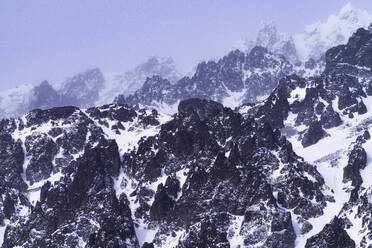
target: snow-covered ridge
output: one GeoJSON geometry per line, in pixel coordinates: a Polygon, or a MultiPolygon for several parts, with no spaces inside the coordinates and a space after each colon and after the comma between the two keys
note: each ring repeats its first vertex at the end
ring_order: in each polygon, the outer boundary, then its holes
{"type": "Polygon", "coordinates": [[[164,58],[151,56],[148,60],[122,75],[111,77],[102,73],[100,69],[96,68],[86,70],[71,77],[62,82],[51,82],[44,81],[37,85],[25,84],[18,87],[0,92],[0,118],[16,117],[20,116],[33,109],[38,108],[45,109],[60,106],[68,106],[72,105],[84,108],[112,103],[115,98],[120,94],[128,95],[141,87],[148,77],[155,75],[159,75],[167,79],[174,84],[181,76],[176,67],[172,58],[164,58]]]}
{"type": "Polygon", "coordinates": [[[345,44],[351,35],[359,28],[367,28],[372,21],[372,15],[365,10],[354,8],[350,2],[340,9],[340,11],[336,14],[331,14],[326,20],[318,21],[305,27],[303,32],[292,34],[280,33],[273,22],[263,22],[259,30],[255,41],[247,40],[240,40],[236,42],[235,47],[244,50],[249,50],[257,45],[268,48],[270,51],[284,55],[293,63],[300,62],[304,63],[311,58],[316,61],[323,58],[325,52],[330,48],[341,44],[345,44]]]}
{"type": "Polygon", "coordinates": [[[107,78],[104,88],[100,93],[99,100],[95,103],[98,105],[112,103],[114,99],[118,94],[122,94],[126,96],[133,93],[140,88],[146,80],[146,78],[156,75],[160,76],[167,79],[172,83],[174,83],[181,78],[181,76],[177,69],[173,60],[170,56],[166,58],[151,56],[144,62],[138,65],[131,70],[127,72],[122,75],[113,76],[107,78]]]}
{"type": "Polygon", "coordinates": [[[366,28],[372,23],[372,15],[365,10],[355,8],[349,3],[342,7],[337,15],[330,15],[326,21],[319,21],[306,27],[303,33],[294,34],[293,37],[295,42],[299,57],[303,62],[310,58],[319,59],[324,53],[328,49],[337,45],[344,44],[348,41],[349,37],[359,28],[366,28]]]}
{"type": "MultiPolygon", "coordinates": [[[[62,107],[43,111],[35,110],[19,118],[7,120],[1,124],[2,132],[9,129],[13,142],[19,143],[23,151],[24,159],[21,176],[25,184],[23,189],[18,192],[14,190],[11,194],[15,206],[14,213],[26,222],[34,207],[42,200],[43,189],[48,185],[53,188],[64,184],[69,185],[75,176],[66,174],[66,168],[74,169],[74,164],[89,150],[93,149],[109,140],[115,140],[118,145],[118,151],[121,158],[128,150],[132,150],[143,137],[155,135],[159,130],[160,125],[168,121],[171,117],[144,109],[137,112],[125,106],[111,105],[106,105],[99,108],[80,109],[73,107],[62,107]],[[20,202],[17,197],[26,197],[20,202]]],[[[6,218],[0,228],[0,247],[3,242],[5,228],[9,225],[15,229],[19,224],[6,218]]],[[[78,235],[79,247],[84,247],[88,240],[78,235]]],[[[91,224],[99,228],[98,219],[91,218],[91,224]]],[[[114,186],[114,190],[120,195],[120,186],[114,186]]],[[[113,178],[114,183],[124,175],[120,174],[118,178],[113,178]]],[[[2,164],[2,169],[6,166],[2,164]]],[[[133,214],[136,209],[132,209],[133,214]]],[[[0,204],[3,205],[3,199],[0,204]]]]}

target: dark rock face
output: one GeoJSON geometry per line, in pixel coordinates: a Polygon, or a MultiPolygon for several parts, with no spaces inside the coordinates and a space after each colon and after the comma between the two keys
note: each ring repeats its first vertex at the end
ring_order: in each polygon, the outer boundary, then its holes
{"type": "Polygon", "coordinates": [[[0,194],[0,225],[3,225],[4,219],[10,219],[15,212],[16,203],[19,201],[25,201],[26,198],[24,194],[27,188],[27,186],[22,179],[21,174],[23,170],[22,166],[24,161],[24,155],[21,143],[13,140],[11,135],[7,134],[5,130],[1,130],[0,133],[0,194]]]}
{"type": "Polygon", "coordinates": [[[358,192],[363,181],[361,176],[360,174],[360,170],[364,169],[366,167],[367,161],[367,154],[366,152],[360,144],[356,144],[350,153],[347,166],[344,169],[343,179],[345,182],[350,181],[352,181],[352,186],[354,186],[354,188],[351,195],[351,201],[356,201],[358,198],[358,192]]]}
{"type": "Polygon", "coordinates": [[[320,233],[314,236],[307,240],[305,248],[317,247],[322,248],[355,248],[355,243],[349,236],[345,230],[344,231],[342,220],[335,217],[332,222],[326,225],[320,233]]]}
{"type": "MultiPolygon", "coordinates": [[[[364,101],[369,91],[368,71],[360,66],[369,66],[369,34],[362,30],[357,32],[344,48],[328,52],[327,69],[321,76],[306,79],[293,75],[285,76],[265,101],[242,106],[247,110],[244,115],[212,100],[201,100],[195,96],[222,101],[231,92],[247,89],[243,99],[257,99],[257,91],[263,93],[270,91],[281,72],[291,69],[283,58],[274,56],[261,47],[256,47],[247,55],[236,50],[217,62],[200,63],[193,78],[184,78],[174,85],[158,76],[150,77],[138,92],[122,100],[135,107],[113,104],[81,110],[76,107],[64,107],[45,110],[36,109],[21,118],[0,121],[0,224],[5,230],[3,247],[229,247],[233,246],[260,247],[295,247],[296,233],[306,234],[318,226],[311,220],[323,215],[328,203],[336,200],[326,192],[331,191],[315,167],[296,155],[291,144],[280,131],[289,126],[301,130],[296,134],[303,147],[312,146],[343,123],[349,124],[348,118],[356,119],[368,111],[364,101]],[[177,114],[167,117],[154,110],[138,109],[141,104],[150,105],[154,102],[174,103],[180,101],[177,114]],[[352,60],[350,53],[356,53],[360,61],[352,60]],[[272,68],[281,69],[268,72],[272,68]]],[[[366,118],[351,130],[359,135],[351,146],[347,165],[342,167],[344,183],[351,181],[350,197],[336,217],[317,234],[307,240],[306,247],[356,247],[355,243],[345,230],[356,224],[360,227],[361,247],[368,247],[372,236],[371,187],[365,187],[361,171],[366,169],[370,119],[366,118]],[[362,221],[353,223],[351,216],[362,221]]],[[[78,76],[62,88],[75,97],[83,89],[97,86],[97,72],[93,72],[87,83],[78,76]]],[[[39,87],[40,99],[52,89],[45,83],[39,87]]]]}
{"type": "Polygon", "coordinates": [[[266,48],[259,47],[255,47],[247,54],[237,50],[230,53],[218,61],[203,62],[198,65],[195,74],[190,78],[186,77],[180,80],[175,84],[171,84],[169,81],[158,76],[149,77],[142,87],[132,95],[125,97],[122,95],[118,96],[115,101],[122,104],[125,103],[134,106],[144,105],[151,106],[158,104],[165,104],[172,105],[182,100],[193,98],[211,99],[222,103],[226,97],[230,96],[231,92],[242,92],[243,96],[241,102],[256,102],[260,96],[268,95],[276,86],[280,78],[293,72],[292,66],[283,56],[270,53],[266,48]]]}
{"type": "Polygon", "coordinates": [[[30,104],[29,108],[32,109],[41,108],[45,109],[57,106],[60,106],[61,102],[58,93],[47,81],[43,81],[39,86],[35,86],[33,90],[33,97],[30,104]]]}
{"type": "Polygon", "coordinates": [[[42,247],[75,246],[79,245],[79,236],[88,243],[88,247],[115,247],[136,246],[137,242],[132,222],[130,211],[124,200],[117,200],[113,186],[112,176],[118,176],[117,166],[120,160],[116,148],[116,156],[110,156],[111,150],[111,144],[100,144],[95,148],[87,150],[82,158],[78,159],[75,165],[75,171],[71,171],[75,177],[72,181],[67,173],[58,184],[53,186],[49,183],[43,191],[42,201],[37,203],[29,218],[20,220],[21,228],[16,225],[8,226],[5,236],[4,246],[9,247],[25,244],[42,247]],[[35,226],[41,235],[35,235],[35,226]],[[71,235],[67,240],[67,233],[71,235]]]}
{"type": "Polygon", "coordinates": [[[327,129],[328,128],[336,127],[342,124],[342,121],[340,115],[335,111],[333,109],[332,105],[328,105],[325,111],[320,110],[319,113],[321,113],[320,122],[321,126],[322,126],[327,129]]]}
{"type": "MultiPolygon", "coordinates": [[[[326,55],[326,70],[319,76],[306,79],[293,75],[287,76],[279,81],[278,85],[263,103],[250,107],[248,111],[242,114],[255,116],[260,121],[265,122],[269,122],[273,128],[284,128],[286,120],[289,126],[295,127],[304,125],[310,129],[310,126],[319,123],[321,128],[328,129],[336,127],[343,123],[343,118],[353,118],[357,115],[363,115],[368,111],[364,101],[370,91],[370,84],[360,82],[370,82],[372,75],[371,68],[369,63],[372,38],[370,31],[360,29],[352,36],[347,44],[329,50],[326,55]],[[295,116],[294,122],[288,123],[288,116],[295,116]]],[[[312,142],[306,141],[302,141],[305,146],[316,143],[320,138],[325,137],[324,132],[319,132],[317,137],[312,142]]],[[[304,138],[308,139],[309,135],[303,135],[304,138]]]]}
{"type": "Polygon", "coordinates": [[[61,105],[54,105],[57,106],[68,106],[70,105],[84,107],[89,107],[94,105],[98,98],[100,90],[103,88],[105,80],[103,75],[101,71],[97,68],[95,68],[76,75],[70,78],[64,82],[62,88],[58,92],[61,99],[61,105]]]}
{"type": "Polygon", "coordinates": [[[326,60],[327,64],[326,68],[326,72],[333,70],[336,64],[342,64],[340,63],[355,65],[363,67],[372,68],[372,43],[365,41],[370,41],[372,38],[372,34],[371,30],[360,28],[353,35],[349,40],[346,45],[342,45],[329,49],[326,53],[326,60]]]}
{"type": "Polygon", "coordinates": [[[294,247],[295,235],[290,214],[277,206],[279,205],[292,210],[306,219],[320,215],[325,204],[325,197],[318,188],[325,182],[314,167],[301,161],[293,152],[289,143],[277,131],[273,131],[269,124],[259,125],[252,120],[247,119],[216,102],[197,99],[192,99],[180,102],[178,115],[171,121],[163,125],[158,135],[139,142],[138,149],[124,155],[124,168],[128,168],[128,173],[138,184],[130,201],[140,202],[140,206],[135,210],[135,216],[143,218],[150,225],[156,224],[159,228],[153,243],[159,246],[166,245],[165,240],[175,232],[187,230],[178,243],[179,247],[212,246],[217,244],[228,247],[232,235],[227,232],[232,221],[240,216],[242,220],[241,226],[236,231],[236,235],[241,235],[246,246],[264,242],[265,246],[294,247]],[[148,182],[155,183],[167,176],[165,184],[158,184],[156,193],[147,187],[148,182]],[[317,179],[310,181],[304,176],[305,171],[317,179]],[[278,170],[279,177],[274,179],[270,176],[274,170],[278,170]],[[285,163],[283,169],[279,170],[279,163],[285,163]],[[278,152],[279,158],[273,155],[273,151],[278,152]],[[173,179],[175,174],[177,179],[173,179]]]}
{"type": "Polygon", "coordinates": [[[326,133],[322,128],[321,124],[317,121],[311,123],[308,129],[305,133],[302,140],[301,144],[305,147],[312,145],[316,143],[321,139],[326,136],[326,133]]]}
{"type": "MultiPolygon", "coordinates": [[[[143,110],[137,112],[125,106],[108,105],[100,108],[92,108],[84,112],[74,107],[64,107],[45,110],[34,110],[20,119],[3,120],[0,124],[0,172],[4,176],[0,178],[0,225],[7,225],[5,233],[3,247],[13,247],[19,245],[30,247],[139,247],[131,213],[126,196],[117,197],[114,184],[121,170],[121,160],[118,147],[115,141],[108,139],[102,128],[108,129],[115,133],[125,131],[124,124],[133,123],[143,128],[153,125],[159,125],[157,113],[143,110]]],[[[177,189],[174,181],[170,180],[165,187],[169,195],[174,196],[177,189]]]]}

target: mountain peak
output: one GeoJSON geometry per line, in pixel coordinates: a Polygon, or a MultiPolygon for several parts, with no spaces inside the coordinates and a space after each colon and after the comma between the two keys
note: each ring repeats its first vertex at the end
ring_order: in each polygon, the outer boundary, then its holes
{"type": "Polygon", "coordinates": [[[300,59],[304,61],[308,60],[310,58],[318,59],[322,57],[325,51],[334,46],[338,45],[345,44],[354,31],[361,27],[366,28],[372,21],[372,15],[366,11],[355,8],[349,3],[343,6],[337,15],[332,14],[324,21],[319,21],[306,27],[304,33],[298,33],[293,36],[300,59]]]}

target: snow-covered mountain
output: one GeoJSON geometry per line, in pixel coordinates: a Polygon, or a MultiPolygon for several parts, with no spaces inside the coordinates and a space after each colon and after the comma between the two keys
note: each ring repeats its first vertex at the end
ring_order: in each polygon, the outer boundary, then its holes
{"type": "Polygon", "coordinates": [[[181,79],[176,83],[172,83],[162,77],[156,76],[147,79],[142,87],[133,94],[128,96],[120,95],[116,100],[117,103],[124,103],[136,107],[146,106],[150,107],[154,107],[163,112],[173,113],[177,110],[177,106],[180,101],[190,98],[201,98],[214,100],[232,108],[236,107],[246,102],[255,102],[265,98],[277,85],[279,79],[294,72],[291,63],[282,56],[270,52],[265,48],[256,46],[248,53],[244,53],[238,50],[233,51],[217,61],[213,61],[203,62],[198,65],[195,74],[191,77],[185,77],[181,79]]]}
{"type": "Polygon", "coordinates": [[[352,8],[349,3],[340,10],[339,15],[331,15],[326,22],[319,22],[308,27],[304,33],[291,36],[278,31],[272,22],[263,23],[255,42],[248,41],[240,45],[244,52],[237,50],[218,60],[200,63],[193,76],[183,78],[177,82],[170,82],[165,78],[156,76],[147,78],[142,88],[138,88],[133,94],[120,94],[115,101],[119,103],[125,103],[135,107],[147,106],[154,107],[163,112],[172,113],[176,112],[177,104],[182,100],[194,97],[209,99],[216,101],[233,108],[248,102],[256,102],[265,98],[278,84],[280,78],[293,73],[306,78],[321,75],[326,67],[325,52],[333,46],[345,43],[355,30],[360,27],[367,27],[372,20],[372,16],[365,11],[352,8]]]}
{"type": "Polygon", "coordinates": [[[60,106],[71,106],[71,105],[83,107],[93,106],[97,99],[99,91],[102,89],[105,81],[102,72],[96,68],[78,74],[68,79],[57,87],[52,85],[47,81],[43,81],[38,85],[34,86],[30,84],[26,84],[15,88],[3,91],[0,94],[0,118],[13,117],[19,116],[33,109],[39,108],[44,109],[60,106]]]}
{"type": "Polygon", "coordinates": [[[249,40],[240,40],[236,42],[235,46],[240,50],[249,52],[253,47],[258,46],[265,47],[271,52],[285,56],[290,62],[294,65],[298,64],[299,62],[296,46],[294,42],[293,37],[287,34],[278,31],[276,27],[274,22],[262,22],[259,29],[256,40],[255,41],[249,40]]]}
{"type": "Polygon", "coordinates": [[[87,70],[77,74],[58,84],[49,83],[48,81],[44,81],[35,86],[25,84],[16,88],[0,92],[0,118],[20,116],[30,110],[38,108],[45,109],[60,106],[68,106],[89,107],[99,105],[112,103],[115,98],[120,94],[128,95],[141,87],[148,77],[158,75],[167,79],[171,82],[176,82],[180,77],[172,58],[150,57],[147,61],[137,66],[131,71],[126,72],[124,75],[115,77],[114,79],[106,79],[100,69],[96,68],[87,70]]]}
{"type": "Polygon", "coordinates": [[[156,57],[152,56],[146,61],[137,66],[131,71],[129,71],[122,75],[117,76],[110,80],[107,80],[105,87],[101,93],[100,91],[100,97],[97,104],[111,103],[118,94],[123,94],[125,97],[133,93],[137,90],[140,89],[148,77],[151,77],[156,75],[166,79],[173,83],[177,82],[181,77],[181,76],[176,67],[172,58],[170,57],[166,58],[156,57]]]}
{"type": "MultiPolygon", "coordinates": [[[[337,46],[327,51],[325,56],[326,68],[322,76],[303,78],[296,75],[285,76],[266,99],[254,104],[244,104],[235,111],[215,101],[192,98],[180,101],[175,115],[169,116],[155,111],[114,104],[82,109],[75,107],[62,107],[45,110],[35,110],[19,118],[0,120],[0,229],[0,242],[3,247],[287,247],[319,247],[368,248],[372,246],[372,141],[370,134],[372,127],[372,31],[361,28],[355,32],[346,45],[337,46]]],[[[231,78],[236,69],[236,60],[251,64],[262,60],[246,60],[246,54],[236,51],[214,64],[202,63],[193,78],[210,78],[215,84],[224,74],[231,78]]],[[[156,97],[159,90],[166,91],[172,84],[156,75],[145,82],[144,87],[156,97]],[[152,88],[159,83],[165,87],[152,88]]],[[[263,48],[255,48],[265,54],[270,54],[263,48]]]]}
{"type": "Polygon", "coordinates": [[[326,21],[320,21],[306,27],[304,32],[293,35],[293,37],[299,57],[302,61],[307,61],[309,58],[318,59],[323,56],[325,51],[334,46],[344,44],[347,42],[352,33],[360,27],[367,28],[372,21],[372,15],[366,11],[355,8],[349,3],[342,8],[337,15],[330,15],[326,21]]]}
{"type": "Polygon", "coordinates": [[[303,32],[292,34],[287,34],[279,32],[273,22],[263,22],[259,30],[255,41],[249,40],[238,40],[235,46],[244,51],[248,51],[255,46],[262,46],[268,48],[268,50],[274,53],[281,54],[287,58],[292,64],[296,65],[300,62],[303,64],[312,58],[315,62],[323,59],[325,52],[330,48],[337,45],[345,44],[354,31],[362,27],[367,28],[372,21],[372,15],[366,11],[355,8],[348,2],[336,15],[330,15],[327,20],[308,25],[303,32]]]}
{"type": "MultiPolygon", "coordinates": [[[[303,247],[306,242],[306,247],[324,247],[320,244],[329,244],[334,237],[342,236],[338,247],[372,247],[372,186],[371,141],[370,137],[372,114],[372,30],[360,29],[349,39],[348,44],[335,47],[326,52],[326,69],[323,75],[310,79],[305,79],[294,75],[284,78],[267,100],[254,106],[248,105],[241,107],[240,113],[253,115],[263,123],[270,123],[273,128],[279,128],[292,144],[293,150],[308,162],[314,164],[325,180],[326,188],[332,192],[333,201],[327,205],[323,214],[310,220],[311,225],[318,227],[304,233],[298,231],[296,241],[299,247],[303,247]]],[[[303,221],[301,216],[292,213],[294,227],[301,228],[303,221]]]]}

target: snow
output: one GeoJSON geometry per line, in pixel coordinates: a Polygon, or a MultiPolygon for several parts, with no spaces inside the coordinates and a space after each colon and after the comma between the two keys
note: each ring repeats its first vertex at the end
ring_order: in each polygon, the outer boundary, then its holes
{"type": "Polygon", "coordinates": [[[301,101],[305,99],[306,93],[306,88],[302,88],[298,87],[292,91],[290,95],[290,98],[288,100],[289,104],[291,104],[297,100],[301,102],[301,101]]]}
{"type": "Polygon", "coordinates": [[[298,33],[293,36],[298,54],[301,60],[305,61],[311,57],[318,59],[327,49],[341,44],[345,44],[354,31],[361,27],[367,28],[372,21],[372,15],[367,12],[367,11],[354,8],[349,3],[342,7],[337,15],[330,15],[326,21],[319,21],[306,27],[304,33],[298,33]]]}
{"type": "Polygon", "coordinates": [[[230,247],[234,248],[243,247],[244,247],[244,238],[241,234],[240,236],[240,230],[242,226],[244,220],[244,216],[232,216],[232,220],[228,229],[227,233],[227,238],[230,244],[230,247]]]}
{"type": "Polygon", "coordinates": [[[129,200],[129,207],[131,211],[132,215],[132,219],[134,220],[134,226],[137,238],[139,243],[141,247],[145,242],[152,242],[157,232],[157,228],[149,228],[146,224],[143,219],[136,218],[134,214],[136,210],[139,206],[139,202],[137,201],[136,196],[130,196],[131,193],[136,190],[138,183],[135,179],[129,178],[125,172],[122,167],[119,176],[116,180],[114,177],[114,188],[118,199],[123,192],[129,200]]]}
{"type": "MultiPolygon", "coordinates": [[[[99,123],[96,119],[91,118],[95,123],[96,126],[101,127],[106,136],[110,139],[114,139],[119,147],[119,152],[121,156],[129,150],[133,149],[138,143],[141,138],[146,137],[153,136],[157,134],[160,129],[160,125],[158,126],[151,126],[143,127],[140,123],[138,115],[133,122],[126,122],[122,123],[125,129],[126,130],[120,130],[120,134],[116,133],[112,128],[112,126],[116,125],[118,121],[106,120],[107,124],[108,122],[108,127],[99,123]]],[[[162,124],[170,120],[171,118],[170,116],[165,114],[159,113],[158,121],[162,124]]],[[[88,117],[89,115],[84,109],[83,111],[88,117]]],[[[147,110],[147,114],[151,114],[149,110],[147,110]]]]}
{"type": "MultiPolygon", "coordinates": [[[[363,143],[363,148],[366,150],[367,154],[367,165],[365,169],[361,170],[361,176],[363,180],[363,184],[360,186],[367,188],[372,186],[372,177],[371,179],[372,171],[372,154],[369,152],[372,151],[372,139],[369,139],[364,145],[363,143]]],[[[371,133],[372,129],[369,129],[370,133],[371,133]]]]}
{"type": "Polygon", "coordinates": [[[162,102],[152,101],[152,103],[148,106],[142,106],[140,105],[141,108],[155,109],[159,111],[161,113],[165,115],[172,115],[178,112],[178,106],[180,102],[180,100],[179,99],[176,103],[172,104],[167,104],[162,102]]]}
{"type": "Polygon", "coordinates": [[[317,169],[321,174],[325,180],[325,184],[329,187],[326,191],[329,195],[332,194],[336,202],[327,202],[327,206],[323,210],[324,214],[319,217],[308,219],[309,223],[313,225],[313,229],[309,232],[303,235],[298,235],[296,239],[296,247],[304,247],[307,239],[314,235],[318,233],[323,229],[325,225],[331,222],[334,217],[338,215],[341,210],[343,206],[349,199],[349,194],[343,189],[349,188],[350,183],[346,184],[342,183],[343,175],[343,169],[347,162],[347,156],[343,156],[340,160],[339,164],[336,167],[332,167],[331,163],[325,162],[317,164],[317,169]],[[332,189],[334,193],[331,192],[332,189]]]}
{"type": "Polygon", "coordinates": [[[226,107],[232,108],[233,109],[243,104],[244,96],[246,92],[246,89],[242,89],[241,91],[233,91],[229,90],[223,83],[223,85],[228,96],[226,97],[222,100],[222,104],[226,107]]]}
{"type": "MultiPolygon", "coordinates": [[[[285,123],[286,129],[290,128],[297,131],[297,134],[287,137],[292,144],[294,150],[299,156],[303,157],[305,161],[315,165],[320,174],[324,177],[326,187],[322,191],[327,195],[334,196],[335,202],[327,202],[323,215],[319,217],[309,219],[309,222],[313,225],[313,229],[309,232],[303,235],[297,232],[296,247],[304,247],[308,238],[320,232],[326,224],[330,223],[332,219],[340,214],[343,206],[349,200],[351,188],[351,182],[343,183],[343,168],[347,165],[348,159],[348,153],[352,147],[358,135],[362,134],[365,129],[371,130],[372,126],[372,97],[363,98],[368,110],[367,114],[361,115],[355,114],[352,119],[342,115],[343,121],[343,125],[325,130],[330,135],[322,139],[315,144],[304,149],[298,139],[298,132],[303,131],[306,126],[295,126],[294,122],[297,114],[290,113],[285,123]]],[[[367,152],[368,159],[366,168],[360,172],[363,180],[363,187],[370,188],[372,184],[370,177],[372,173],[372,157],[369,153],[372,149],[372,138],[362,145],[367,152]]],[[[362,228],[361,218],[356,217],[357,210],[353,209],[347,216],[352,222],[353,226],[347,230],[350,237],[358,243],[363,236],[360,231],[362,228]]],[[[299,224],[295,216],[292,212],[294,227],[298,228],[299,224]]],[[[332,101],[333,109],[338,110],[337,104],[338,99],[332,101]]],[[[291,97],[298,93],[293,93],[291,97]]]]}
{"type": "Polygon", "coordinates": [[[9,224],[9,220],[4,220],[4,225],[2,226],[0,226],[0,245],[2,245],[4,240],[5,231],[8,224],[9,224]]]}
{"type": "Polygon", "coordinates": [[[36,204],[36,202],[40,200],[40,196],[41,188],[48,180],[53,186],[54,184],[54,183],[58,181],[63,177],[63,173],[62,172],[58,172],[54,174],[53,174],[47,179],[42,180],[33,184],[33,185],[28,187],[28,197],[30,202],[34,207],[36,204]]]}
{"type": "Polygon", "coordinates": [[[182,189],[186,181],[188,175],[189,169],[187,168],[183,168],[185,169],[182,169],[176,172],[176,178],[179,180],[180,186],[181,191],[178,194],[177,199],[179,199],[182,195],[182,191],[183,193],[182,189]]]}

